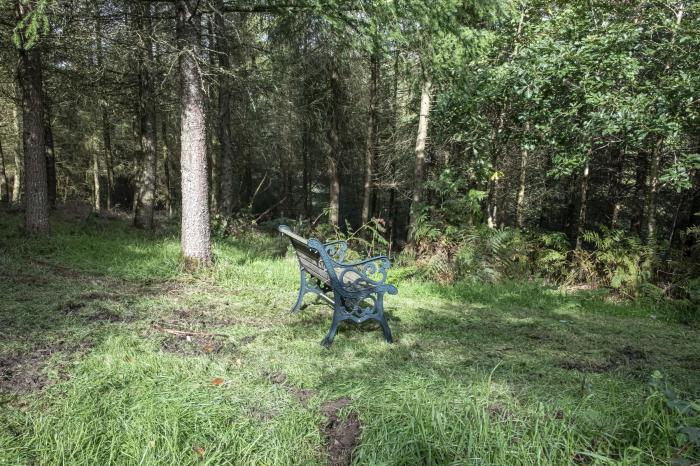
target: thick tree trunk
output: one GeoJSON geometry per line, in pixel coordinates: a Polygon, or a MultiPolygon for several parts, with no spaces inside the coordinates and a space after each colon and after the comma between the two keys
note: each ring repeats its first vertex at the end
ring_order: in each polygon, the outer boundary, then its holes
{"type": "MultiPolygon", "coordinates": [[[[224,71],[219,78],[218,113],[218,134],[220,154],[220,170],[219,177],[220,185],[219,189],[220,199],[219,208],[222,214],[228,216],[232,214],[234,202],[233,164],[234,158],[231,128],[231,80],[227,73],[232,69],[229,57],[231,50],[227,35],[228,33],[223,13],[217,13],[215,18],[216,24],[216,47],[218,54],[219,67],[224,71]]],[[[219,12],[223,10],[223,0],[219,0],[218,5],[219,12]]]]}
{"type": "Polygon", "coordinates": [[[587,197],[589,180],[589,163],[590,153],[586,160],[582,172],[580,182],[580,203],[577,223],[576,240],[576,244],[575,248],[578,250],[582,248],[583,235],[585,228],[587,212],[587,205],[588,201],[587,197]]]}
{"type": "Polygon", "coordinates": [[[155,203],[157,160],[157,147],[155,101],[150,65],[153,61],[153,51],[151,37],[152,31],[150,6],[146,3],[136,8],[137,24],[139,32],[139,58],[137,63],[139,79],[139,112],[140,128],[141,166],[140,181],[134,219],[135,226],[146,229],[152,229],[155,203]]]}
{"type": "Polygon", "coordinates": [[[339,165],[340,157],[339,153],[340,147],[339,141],[340,123],[340,109],[342,94],[342,90],[337,66],[333,60],[330,66],[330,73],[331,101],[329,112],[329,122],[328,140],[330,148],[330,153],[328,159],[329,193],[330,193],[329,206],[329,222],[334,225],[339,225],[340,191],[340,182],[339,165]]]}
{"type": "MultiPolygon", "coordinates": [[[[521,149],[520,173],[519,180],[519,187],[516,202],[516,226],[522,229],[525,225],[525,195],[526,191],[527,169],[529,154],[527,147],[521,149]]],[[[530,130],[530,123],[529,121],[525,123],[525,129],[526,135],[530,130]]]]}
{"type": "Polygon", "coordinates": [[[370,60],[370,71],[369,106],[366,145],[364,171],[363,202],[361,221],[363,225],[367,223],[371,216],[371,203],[373,191],[372,183],[373,181],[373,164],[375,156],[376,144],[376,122],[377,118],[376,103],[377,85],[379,77],[379,57],[377,53],[372,53],[370,60]]]}
{"type": "Polygon", "coordinates": [[[0,191],[0,201],[4,201],[9,202],[10,198],[10,194],[6,172],[5,164],[5,160],[2,143],[2,141],[0,138],[0,185],[2,185],[2,191],[0,191]]]}
{"type": "Polygon", "coordinates": [[[182,189],[181,247],[186,267],[193,268],[210,265],[211,259],[210,221],[208,199],[207,160],[206,153],[206,123],[204,97],[201,85],[201,76],[196,60],[201,52],[198,37],[198,31],[200,27],[200,13],[196,11],[198,0],[177,0],[178,40],[180,52],[179,62],[181,79],[181,167],[182,189]]]}
{"type": "Polygon", "coordinates": [[[428,134],[428,121],[431,101],[432,83],[429,77],[425,77],[422,84],[420,106],[419,121],[416,140],[415,151],[414,182],[409,225],[409,237],[411,237],[415,231],[417,217],[422,199],[425,177],[425,152],[428,134]]]}
{"type": "MultiPolygon", "coordinates": [[[[19,80],[22,92],[23,116],[23,134],[25,181],[25,227],[28,234],[49,233],[49,204],[45,147],[44,106],[43,98],[41,58],[39,48],[36,44],[28,50],[23,49],[25,44],[23,40],[19,43],[19,80]]],[[[21,2],[16,1],[17,18],[21,22],[29,12],[29,7],[21,2]]]]}
{"type": "Polygon", "coordinates": [[[22,193],[23,175],[24,171],[22,158],[23,154],[23,132],[20,132],[19,117],[17,107],[14,103],[12,107],[13,117],[13,121],[12,119],[14,134],[16,135],[18,143],[16,145],[14,152],[14,172],[12,194],[12,204],[19,204],[21,201],[22,193]]]}

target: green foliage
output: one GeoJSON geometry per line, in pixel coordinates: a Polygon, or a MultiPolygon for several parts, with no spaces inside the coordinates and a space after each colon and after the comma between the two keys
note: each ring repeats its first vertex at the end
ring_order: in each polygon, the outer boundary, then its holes
{"type": "Polygon", "coordinates": [[[20,0],[27,12],[20,20],[13,30],[12,39],[15,47],[28,50],[34,47],[39,41],[42,35],[48,35],[50,26],[48,10],[51,0],[39,0],[35,1],[25,0],[20,0]]]}

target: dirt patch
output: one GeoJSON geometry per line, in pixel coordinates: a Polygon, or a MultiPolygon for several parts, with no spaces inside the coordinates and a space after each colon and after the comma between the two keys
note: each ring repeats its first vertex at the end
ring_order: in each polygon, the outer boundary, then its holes
{"type": "Polygon", "coordinates": [[[47,384],[47,379],[42,370],[45,362],[52,353],[49,349],[40,349],[25,354],[8,356],[0,358],[0,392],[23,393],[43,388],[47,384]]]}
{"type": "Polygon", "coordinates": [[[275,385],[279,385],[285,388],[287,392],[299,399],[300,402],[305,406],[310,398],[316,395],[316,391],[312,389],[300,388],[292,385],[288,383],[287,375],[282,372],[273,372],[265,374],[269,381],[275,385]]]}
{"type": "MultiPolygon", "coordinates": [[[[67,345],[62,341],[57,342],[53,345],[37,348],[24,353],[16,353],[0,357],[0,392],[19,394],[41,389],[47,385],[48,379],[44,372],[45,363],[51,355],[58,353],[73,354],[84,353],[93,346],[93,342],[88,339],[77,344],[67,345]]],[[[59,367],[58,372],[64,376],[65,367],[59,367]]]]}
{"type": "Polygon", "coordinates": [[[222,339],[214,337],[210,337],[186,335],[170,335],[162,341],[161,348],[167,352],[183,356],[197,356],[213,354],[217,354],[226,349],[227,345],[222,339]]]}
{"type": "Polygon", "coordinates": [[[649,357],[643,350],[637,349],[629,345],[626,345],[616,351],[606,359],[602,360],[581,360],[569,359],[559,362],[556,366],[569,370],[576,370],[581,372],[600,373],[608,372],[618,368],[623,367],[633,372],[641,370],[647,365],[649,357]]]}
{"type": "Polygon", "coordinates": [[[324,436],[326,440],[326,448],[329,459],[330,466],[347,466],[351,464],[353,452],[359,443],[359,439],[361,432],[361,425],[358,417],[356,413],[352,412],[344,419],[339,418],[339,411],[344,408],[350,405],[351,401],[348,397],[345,397],[326,402],[322,406],[323,414],[329,419],[323,429],[324,436]]]}

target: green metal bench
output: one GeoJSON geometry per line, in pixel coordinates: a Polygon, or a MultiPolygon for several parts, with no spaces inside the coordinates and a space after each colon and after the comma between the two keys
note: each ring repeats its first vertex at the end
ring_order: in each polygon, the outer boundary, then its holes
{"type": "Polygon", "coordinates": [[[399,291],[394,286],[386,283],[387,271],[392,265],[386,256],[379,256],[357,262],[343,262],[348,246],[345,241],[335,241],[325,244],[313,238],[306,239],[294,233],[285,225],[280,225],[278,230],[290,240],[298,258],[300,271],[300,287],[297,300],[290,312],[300,312],[304,296],[308,293],[314,293],[333,306],[334,312],[331,327],[321,344],[327,348],[331,345],[340,322],[347,320],[359,324],[370,319],[378,321],[382,328],[386,342],[393,342],[391,331],[384,315],[383,300],[386,293],[394,295],[399,291]],[[332,293],[332,299],[326,293],[332,293]]]}

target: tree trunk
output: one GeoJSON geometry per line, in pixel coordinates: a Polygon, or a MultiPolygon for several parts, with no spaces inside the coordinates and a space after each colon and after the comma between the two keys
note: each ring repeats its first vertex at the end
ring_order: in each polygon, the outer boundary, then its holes
{"type": "MultiPolygon", "coordinates": [[[[109,211],[112,207],[112,193],[114,185],[113,167],[112,162],[113,155],[112,151],[111,128],[107,103],[104,99],[100,99],[99,103],[101,111],[101,118],[102,134],[104,153],[104,161],[107,177],[107,184],[105,188],[106,193],[106,206],[109,211]]],[[[101,31],[100,9],[99,4],[96,7],[96,17],[95,26],[97,50],[97,65],[104,77],[103,65],[104,55],[104,48],[101,31]]]]}
{"type": "Polygon", "coordinates": [[[361,221],[362,225],[367,224],[371,216],[371,211],[373,168],[376,146],[376,122],[377,118],[376,113],[376,99],[379,70],[379,57],[377,53],[372,53],[370,60],[370,71],[369,106],[364,171],[363,201],[361,221]]]}
{"type": "Polygon", "coordinates": [[[171,155],[167,141],[167,116],[164,114],[161,115],[162,141],[162,153],[163,169],[166,192],[165,203],[169,218],[173,218],[173,200],[172,185],[171,162],[171,155]]]}
{"type": "MultiPolygon", "coordinates": [[[[529,153],[526,145],[525,147],[521,149],[520,173],[519,182],[519,188],[516,203],[516,226],[521,229],[524,228],[525,222],[525,197],[526,189],[527,169],[529,153]]],[[[529,121],[525,123],[525,134],[529,133],[530,129],[530,123],[529,121]]]]}
{"type": "Polygon", "coordinates": [[[57,180],[54,143],[51,122],[51,117],[49,111],[47,115],[45,126],[45,151],[47,175],[47,185],[49,206],[52,210],[56,207],[57,193],[57,180]]]}
{"type": "Polygon", "coordinates": [[[0,201],[4,201],[9,202],[10,198],[10,194],[9,190],[8,181],[6,174],[5,161],[3,149],[2,145],[2,141],[0,138],[0,183],[2,186],[2,191],[0,191],[0,201]]]}
{"type": "Polygon", "coordinates": [[[92,173],[93,195],[93,209],[97,212],[101,212],[101,191],[100,172],[99,153],[98,149],[95,144],[95,146],[91,146],[92,162],[92,173]]]}
{"type": "Polygon", "coordinates": [[[654,244],[656,241],[656,199],[658,191],[659,181],[659,171],[664,139],[660,136],[658,136],[653,150],[649,168],[646,198],[646,212],[644,221],[645,229],[645,236],[647,244],[654,244]]]}
{"type": "Polygon", "coordinates": [[[499,113],[496,131],[493,134],[493,138],[491,146],[491,163],[492,173],[489,178],[487,190],[487,224],[489,228],[493,229],[497,227],[498,219],[500,213],[498,208],[499,204],[498,200],[499,196],[500,182],[501,174],[499,170],[499,149],[497,145],[499,137],[503,130],[505,119],[505,108],[502,108],[499,113]]]}
{"type": "Polygon", "coordinates": [[[206,146],[206,122],[203,90],[201,86],[201,76],[196,60],[201,51],[198,39],[198,31],[200,27],[200,13],[196,11],[198,0],[177,0],[179,60],[181,80],[181,168],[182,190],[181,246],[186,268],[193,268],[209,265],[211,260],[210,219],[209,214],[206,146]]]}
{"type": "MultiPolygon", "coordinates": [[[[39,48],[36,44],[28,50],[25,49],[25,42],[22,37],[19,46],[19,80],[22,91],[23,117],[23,136],[25,179],[25,227],[28,234],[49,233],[49,204],[45,147],[44,106],[43,98],[41,58],[39,48]]],[[[16,1],[16,9],[19,24],[23,21],[31,8],[22,2],[16,1]]]]}
{"type": "Polygon", "coordinates": [[[425,77],[422,84],[418,130],[416,139],[415,152],[414,182],[409,225],[409,237],[412,237],[415,231],[417,218],[422,200],[423,188],[425,176],[424,170],[425,164],[425,150],[427,141],[428,125],[428,120],[431,101],[432,83],[429,77],[425,77]]]}
{"type": "Polygon", "coordinates": [[[622,185],[624,166],[624,157],[625,149],[620,147],[616,147],[617,156],[615,160],[615,171],[612,179],[609,197],[613,204],[612,208],[610,226],[611,229],[616,229],[618,226],[620,213],[622,208],[622,203],[621,199],[623,192],[622,185]]]}
{"type": "Polygon", "coordinates": [[[19,123],[19,117],[16,103],[12,105],[13,118],[13,129],[17,139],[17,143],[14,152],[14,173],[12,195],[12,204],[19,204],[21,201],[22,193],[23,175],[24,171],[22,158],[23,152],[22,145],[23,147],[23,132],[20,132],[19,123]]]}
{"type": "Polygon", "coordinates": [[[631,221],[631,228],[637,235],[641,236],[644,219],[645,203],[645,186],[648,169],[648,154],[644,153],[639,153],[637,157],[635,180],[634,200],[633,209],[633,213],[631,221]]]}
{"type": "Polygon", "coordinates": [[[330,153],[328,159],[329,189],[330,194],[329,205],[329,222],[337,226],[339,222],[340,190],[339,157],[340,108],[342,95],[342,90],[337,67],[334,56],[330,65],[330,74],[331,102],[329,110],[329,118],[330,122],[328,134],[328,140],[330,148],[330,153]]]}
{"type": "MultiPolygon", "coordinates": [[[[216,25],[216,47],[218,54],[219,65],[223,72],[219,78],[218,113],[218,134],[220,154],[220,171],[219,175],[220,187],[220,202],[219,209],[223,215],[228,216],[232,214],[234,202],[233,175],[233,165],[234,159],[231,129],[231,80],[227,73],[231,72],[231,65],[229,57],[231,50],[227,35],[225,19],[222,13],[216,13],[215,19],[216,25]]],[[[223,8],[223,0],[219,0],[217,8],[221,12],[223,8]]]]}
{"type": "Polygon", "coordinates": [[[576,244],[575,248],[580,251],[583,239],[582,237],[585,228],[587,211],[587,198],[589,174],[589,165],[590,153],[586,160],[582,172],[580,183],[580,204],[578,216],[576,236],[576,244]]]}
{"type": "Polygon", "coordinates": [[[139,187],[134,219],[135,226],[146,229],[152,229],[155,203],[157,160],[157,152],[155,100],[150,66],[153,61],[153,51],[151,37],[152,31],[150,6],[146,3],[136,8],[137,26],[139,33],[139,57],[138,62],[139,98],[140,142],[142,161],[139,187]]]}
{"type": "MultiPolygon", "coordinates": [[[[656,205],[659,182],[660,165],[664,140],[664,135],[660,133],[657,137],[653,152],[649,169],[646,198],[646,213],[644,223],[646,227],[645,229],[646,243],[652,245],[656,243],[656,205]]],[[[681,1],[676,12],[675,10],[675,22],[676,28],[680,26],[684,15],[684,7],[681,1]]],[[[667,73],[671,70],[673,55],[669,54],[665,62],[664,72],[667,73]]],[[[671,48],[675,44],[676,38],[676,29],[672,29],[670,42],[671,48]]]]}

